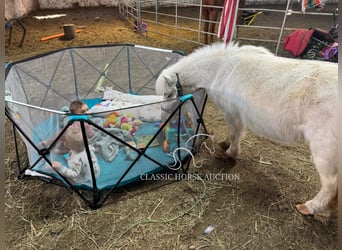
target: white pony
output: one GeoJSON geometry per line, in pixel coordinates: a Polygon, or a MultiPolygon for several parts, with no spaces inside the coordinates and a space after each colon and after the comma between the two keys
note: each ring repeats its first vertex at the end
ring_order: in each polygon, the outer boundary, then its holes
{"type": "Polygon", "coordinates": [[[207,91],[208,95],[222,111],[227,122],[230,127],[230,145],[225,153],[225,157],[236,158],[240,151],[240,142],[245,128],[279,143],[289,144],[300,141],[305,141],[309,145],[316,168],[319,173],[321,182],[321,188],[318,194],[312,199],[303,204],[296,204],[297,210],[304,215],[312,215],[316,214],[328,216],[331,212],[331,206],[336,205],[337,197],[337,115],[338,93],[338,65],[334,63],[285,58],[276,56],[265,48],[252,46],[239,46],[235,44],[216,43],[199,49],[162,71],[156,82],[156,95],[163,95],[166,99],[177,97],[177,89],[181,88],[184,95],[198,88],[203,88],[207,91]]]}

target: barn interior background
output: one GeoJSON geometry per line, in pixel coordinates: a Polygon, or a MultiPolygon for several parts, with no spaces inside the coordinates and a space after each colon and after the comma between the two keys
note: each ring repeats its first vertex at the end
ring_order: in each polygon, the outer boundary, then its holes
{"type": "MultiPolygon", "coordinates": [[[[202,0],[96,0],[55,0],[51,1],[45,0],[15,0],[17,1],[6,0],[5,5],[5,16],[6,20],[22,17],[34,10],[39,9],[66,9],[76,7],[91,7],[98,6],[119,7],[120,16],[125,19],[132,25],[137,27],[137,31],[147,35],[151,32],[199,45],[203,44],[202,36],[204,31],[202,30],[203,22],[201,15],[202,0]],[[162,27],[167,27],[167,32],[163,31],[162,27]]],[[[246,0],[246,6],[240,9],[251,12],[255,15],[249,18],[250,23],[246,22],[237,25],[238,29],[234,34],[234,38],[238,41],[247,41],[252,44],[272,43],[273,51],[277,54],[284,38],[293,31],[299,28],[317,28],[315,27],[301,27],[300,22],[295,26],[289,26],[286,21],[295,15],[300,15],[313,16],[318,18],[321,16],[332,16],[332,21],[334,13],[325,11],[309,10],[304,13],[301,9],[301,1],[295,0],[246,0]],[[258,18],[258,15],[270,15],[277,17],[275,22],[267,23],[260,25],[253,25],[253,18],[258,18]],[[256,37],[254,31],[249,35],[251,29],[258,30],[267,30],[268,36],[256,37]],[[266,8],[259,7],[265,4],[271,4],[272,8],[266,8]]],[[[218,40],[217,35],[217,31],[220,20],[208,21],[216,24],[216,32],[211,34],[218,40]]],[[[338,3],[338,0],[327,0],[325,4],[338,3]]],[[[217,7],[222,10],[223,6],[217,7]]]]}

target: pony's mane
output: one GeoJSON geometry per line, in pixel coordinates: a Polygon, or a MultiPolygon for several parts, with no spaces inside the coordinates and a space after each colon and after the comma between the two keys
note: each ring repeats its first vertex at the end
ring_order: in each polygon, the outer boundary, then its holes
{"type": "Polygon", "coordinates": [[[187,56],[185,56],[182,60],[185,64],[190,63],[194,61],[203,60],[203,58],[209,58],[204,55],[210,55],[210,57],[221,56],[233,56],[240,53],[247,53],[262,54],[275,55],[267,49],[263,47],[254,46],[250,45],[239,46],[239,44],[234,42],[229,42],[231,43],[227,44],[223,42],[217,42],[210,45],[204,46],[197,49],[187,56]]]}
{"type": "Polygon", "coordinates": [[[226,55],[227,53],[232,54],[236,54],[239,48],[237,43],[229,43],[228,45],[224,43],[220,42],[218,42],[210,45],[204,46],[197,49],[188,56],[194,58],[200,57],[203,58],[203,56],[207,54],[219,56],[226,55]]]}
{"type": "Polygon", "coordinates": [[[172,71],[176,72],[183,68],[185,64],[186,65],[193,64],[191,63],[209,59],[210,58],[220,57],[224,56],[228,57],[236,55],[240,53],[249,55],[254,54],[261,54],[274,56],[274,54],[267,49],[263,47],[254,46],[250,45],[239,46],[239,43],[231,42],[227,44],[223,42],[217,42],[212,44],[201,47],[195,50],[190,54],[184,57],[177,63],[168,68],[167,71],[172,71]]]}
{"type": "Polygon", "coordinates": [[[195,57],[198,55],[202,57],[204,53],[205,54],[209,53],[213,55],[217,55],[232,56],[238,53],[244,53],[248,52],[262,54],[273,54],[267,49],[263,47],[257,46],[247,45],[241,46],[236,42],[231,42],[227,44],[222,42],[218,42],[212,44],[208,46],[204,46],[194,51],[191,55],[195,57]]]}

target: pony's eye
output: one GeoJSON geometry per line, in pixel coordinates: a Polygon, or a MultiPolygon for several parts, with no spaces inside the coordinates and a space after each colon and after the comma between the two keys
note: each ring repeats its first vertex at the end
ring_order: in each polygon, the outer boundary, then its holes
{"type": "Polygon", "coordinates": [[[169,99],[170,99],[174,97],[175,97],[174,93],[166,93],[164,96],[169,99]]]}
{"type": "Polygon", "coordinates": [[[170,91],[172,92],[168,92],[164,94],[164,98],[165,97],[169,99],[174,98],[177,96],[177,91],[175,90],[170,91]]]}

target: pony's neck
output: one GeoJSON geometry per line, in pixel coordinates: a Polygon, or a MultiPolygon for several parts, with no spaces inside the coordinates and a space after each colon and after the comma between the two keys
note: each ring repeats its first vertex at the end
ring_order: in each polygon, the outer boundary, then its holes
{"type": "Polygon", "coordinates": [[[171,72],[179,74],[179,83],[185,88],[189,88],[190,91],[199,88],[204,88],[208,92],[216,88],[217,79],[223,74],[225,78],[233,76],[231,74],[237,66],[238,61],[235,57],[240,52],[240,48],[235,44],[231,43],[227,45],[223,43],[217,43],[209,46],[205,46],[198,49],[191,54],[183,58],[177,63],[170,67],[171,72]]]}
{"type": "Polygon", "coordinates": [[[208,70],[203,70],[201,66],[201,62],[191,63],[184,60],[184,62],[176,65],[174,66],[178,66],[173,69],[173,72],[178,74],[179,80],[179,82],[183,88],[187,88],[191,90],[193,90],[199,88],[208,88],[211,82],[213,72],[209,72],[208,70]]]}

